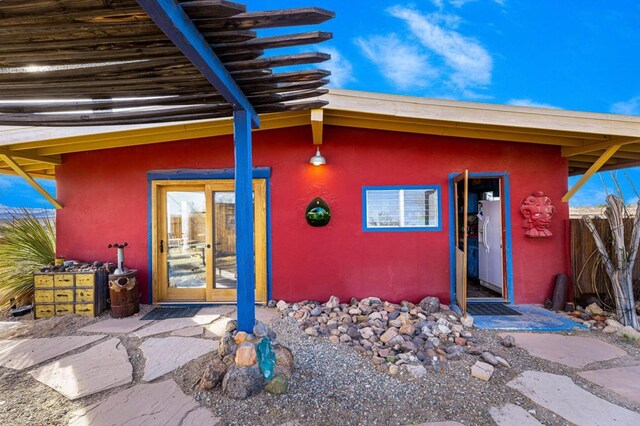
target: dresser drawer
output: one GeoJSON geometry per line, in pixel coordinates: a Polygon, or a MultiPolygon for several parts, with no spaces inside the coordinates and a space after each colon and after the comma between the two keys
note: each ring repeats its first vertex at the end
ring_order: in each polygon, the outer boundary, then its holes
{"type": "Polygon", "coordinates": [[[43,290],[37,289],[36,288],[34,297],[36,304],[47,303],[53,303],[54,301],[54,290],[43,290]]]}
{"type": "Polygon", "coordinates": [[[54,286],[57,287],[73,287],[74,283],[74,278],[72,274],[58,274],[54,276],[54,286]]]}
{"type": "Polygon", "coordinates": [[[94,289],[92,288],[76,288],[75,291],[75,301],[78,303],[94,302],[94,289]]]}
{"type": "Polygon", "coordinates": [[[75,312],[77,315],[86,316],[94,316],[94,307],[93,303],[88,303],[86,304],[76,304],[75,307],[75,312]]]}
{"type": "Polygon", "coordinates": [[[37,288],[52,288],[54,285],[54,276],[52,275],[34,275],[34,287],[37,288]]]}
{"type": "Polygon", "coordinates": [[[56,304],[55,307],[55,313],[57,316],[61,316],[70,315],[74,313],[74,305],[70,303],[68,304],[56,304]]]}
{"type": "Polygon", "coordinates": [[[52,317],[56,314],[55,313],[54,305],[50,304],[52,305],[37,305],[35,309],[35,315],[37,319],[42,318],[52,317]]]}
{"type": "Polygon", "coordinates": [[[74,299],[74,290],[72,289],[55,289],[54,292],[54,296],[55,302],[56,304],[63,303],[73,303],[74,299]]]}
{"type": "Polygon", "coordinates": [[[78,287],[88,287],[93,288],[94,286],[95,281],[94,274],[76,274],[75,279],[75,286],[78,287]]]}

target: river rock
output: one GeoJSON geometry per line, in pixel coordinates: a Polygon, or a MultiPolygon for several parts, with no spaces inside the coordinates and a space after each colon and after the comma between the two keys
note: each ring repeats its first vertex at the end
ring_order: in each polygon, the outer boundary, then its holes
{"type": "Polygon", "coordinates": [[[393,328],[390,328],[386,331],[380,336],[380,341],[385,344],[398,335],[397,329],[393,328]]]}
{"type": "Polygon", "coordinates": [[[415,352],[417,349],[416,345],[411,341],[403,341],[400,345],[400,350],[404,352],[415,352]]]}
{"type": "Polygon", "coordinates": [[[339,307],[340,303],[339,298],[335,296],[332,295],[327,302],[326,305],[327,308],[332,309],[339,307]]]}
{"type": "Polygon", "coordinates": [[[414,326],[411,324],[404,324],[400,327],[399,332],[401,334],[412,335],[414,334],[416,330],[414,326]]]}
{"type": "Polygon", "coordinates": [[[493,366],[495,366],[499,363],[495,356],[490,352],[486,351],[481,353],[481,359],[487,363],[493,366]]]}
{"type": "Polygon", "coordinates": [[[461,346],[456,345],[452,345],[446,348],[446,358],[449,360],[457,360],[461,359],[464,353],[464,348],[461,346]]]}
{"type": "Polygon", "coordinates": [[[281,395],[287,393],[288,387],[288,380],[283,375],[279,375],[274,377],[271,381],[267,382],[265,389],[268,392],[275,395],[281,395]]]}
{"type": "Polygon", "coordinates": [[[352,338],[347,334],[342,334],[341,336],[340,334],[339,340],[340,342],[347,343],[352,341],[352,338]]]}
{"type": "Polygon", "coordinates": [[[359,330],[359,332],[360,336],[364,339],[368,339],[372,337],[375,334],[372,328],[370,327],[365,327],[359,330]]]}
{"type": "Polygon", "coordinates": [[[469,328],[473,327],[474,322],[474,318],[469,314],[466,314],[466,316],[461,317],[460,320],[461,323],[464,327],[469,328]]]}
{"type": "Polygon", "coordinates": [[[484,381],[489,381],[494,373],[494,368],[492,365],[479,361],[478,361],[471,367],[471,374],[472,376],[484,381]]]}
{"type": "Polygon", "coordinates": [[[288,307],[288,303],[283,300],[281,300],[276,303],[276,307],[279,311],[283,311],[287,309],[288,307]]]}
{"type": "Polygon", "coordinates": [[[631,340],[640,340],[640,332],[634,329],[634,328],[630,326],[626,326],[621,328],[620,328],[617,333],[621,336],[627,338],[631,340]]]}
{"type": "Polygon", "coordinates": [[[235,365],[225,375],[222,384],[223,392],[230,397],[234,399],[243,400],[251,396],[259,393],[265,385],[264,379],[257,365],[249,367],[235,365]]]}
{"type": "Polygon", "coordinates": [[[420,379],[426,377],[427,372],[426,368],[422,365],[420,365],[406,364],[404,368],[405,368],[408,374],[412,377],[416,379],[420,379]]]}
{"type": "Polygon", "coordinates": [[[606,322],[606,325],[615,329],[620,329],[624,327],[620,322],[614,319],[608,319],[604,322],[606,322]]]}
{"type": "Polygon", "coordinates": [[[234,336],[234,342],[235,340],[236,344],[240,344],[244,343],[247,339],[248,338],[248,334],[246,332],[240,331],[234,336]]]}
{"type": "Polygon", "coordinates": [[[222,338],[219,345],[218,352],[221,357],[224,357],[228,355],[232,355],[235,353],[237,346],[233,337],[227,332],[222,338]]]}
{"type": "Polygon", "coordinates": [[[500,342],[504,347],[510,348],[515,346],[516,342],[514,337],[510,335],[507,335],[503,337],[500,342]]]}
{"type": "Polygon", "coordinates": [[[243,342],[237,349],[235,355],[235,361],[236,365],[249,367],[255,365],[257,362],[257,357],[256,348],[254,344],[249,342],[243,342]]]}
{"type": "Polygon", "coordinates": [[[227,366],[218,358],[214,358],[213,360],[209,362],[206,366],[199,384],[199,387],[204,390],[209,390],[214,388],[220,385],[222,381],[227,370],[227,366]]]}
{"type": "Polygon", "coordinates": [[[225,331],[230,333],[236,330],[237,328],[237,320],[230,320],[232,321],[228,321],[225,327],[225,331]]]}
{"type": "Polygon", "coordinates": [[[254,327],[253,330],[253,335],[258,339],[260,339],[269,336],[270,332],[269,327],[263,323],[259,322],[257,322],[254,327]]]}
{"type": "Polygon", "coordinates": [[[427,314],[432,314],[440,311],[440,300],[436,297],[427,297],[422,299],[419,305],[423,312],[427,314]]]}
{"type": "Polygon", "coordinates": [[[599,316],[604,314],[604,312],[602,308],[595,303],[592,303],[585,308],[585,311],[588,315],[593,316],[599,316]]]}
{"type": "Polygon", "coordinates": [[[495,357],[498,362],[498,364],[506,368],[511,368],[511,365],[503,358],[499,356],[495,356],[495,357]]]}

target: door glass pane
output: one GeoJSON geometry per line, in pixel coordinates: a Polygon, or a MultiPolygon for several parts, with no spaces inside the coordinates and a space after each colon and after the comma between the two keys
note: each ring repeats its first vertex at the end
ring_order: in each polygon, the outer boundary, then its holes
{"type": "Polygon", "coordinates": [[[221,289],[235,289],[237,285],[236,260],[236,238],[235,215],[235,192],[215,192],[213,197],[214,205],[214,239],[215,243],[214,256],[214,287],[221,289]]]}
{"type": "Polygon", "coordinates": [[[181,191],[168,191],[167,196],[167,228],[168,232],[167,251],[168,286],[172,288],[206,288],[206,232],[205,195],[204,191],[185,192],[181,191]]]}

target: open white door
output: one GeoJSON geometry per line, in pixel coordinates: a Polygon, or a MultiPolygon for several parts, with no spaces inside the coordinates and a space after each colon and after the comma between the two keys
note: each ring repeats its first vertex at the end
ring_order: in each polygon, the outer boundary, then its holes
{"type": "Polygon", "coordinates": [[[467,169],[464,172],[454,178],[455,238],[454,242],[456,255],[455,259],[456,275],[456,300],[464,317],[466,315],[467,283],[467,239],[468,219],[467,215],[468,209],[468,179],[469,173],[467,169]]]}

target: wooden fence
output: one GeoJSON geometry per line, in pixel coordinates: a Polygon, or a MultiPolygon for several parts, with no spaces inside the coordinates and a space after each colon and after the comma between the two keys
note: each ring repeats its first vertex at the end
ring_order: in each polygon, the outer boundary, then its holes
{"type": "MultiPolygon", "coordinates": [[[[571,219],[571,263],[574,285],[574,294],[575,300],[579,300],[582,295],[596,293],[608,306],[613,307],[613,292],[610,281],[605,271],[599,254],[596,248],[592,235],[581,219],[571,219]]],[[[593,222],[605,245],[611,248],[612,239],[608,221],[604,219],[594,219],[593,222]]],[[[640,259],[635,264],[633,276],[637,301],[640,290],[640,259]]],[[[631,234],[633,219],[625,219],[625,236],[628,244],[631,234]]],[[[614,255],[610,251],[610,256],[614,255]]]]}

